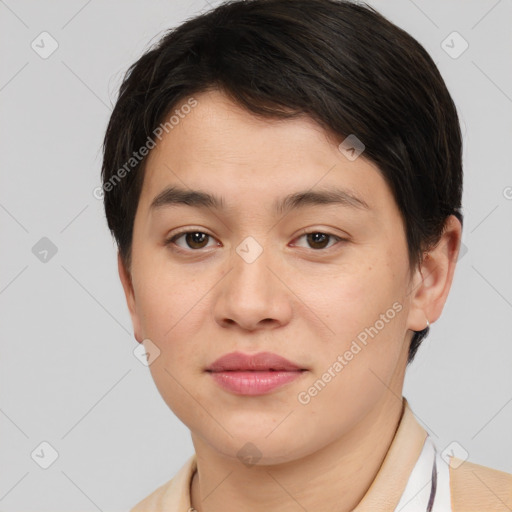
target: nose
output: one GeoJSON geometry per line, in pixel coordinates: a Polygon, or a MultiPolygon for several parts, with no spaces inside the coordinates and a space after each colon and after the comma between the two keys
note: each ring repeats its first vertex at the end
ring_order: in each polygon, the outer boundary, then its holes
{"type": "Polygon", "coordinates": [[[292,294],[287,286],[283,282],[286,278],[274,259],[271,258],[268,251],[264,250],[258,258],[253,261],[247,260],[234,251],[230,261],[230,271],[220,283],[214,307],[214,314],[216,322],[223,327],[237,327],[243,330],[252,331],[260,329],[273,329],[285,325],[290,321],[292,314],[292,294]]]}

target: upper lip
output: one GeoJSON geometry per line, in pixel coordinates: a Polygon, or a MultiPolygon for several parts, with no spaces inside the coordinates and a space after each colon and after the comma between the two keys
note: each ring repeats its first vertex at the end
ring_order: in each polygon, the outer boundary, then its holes
{"type": "Polygon", "coordinates": [[[304,369],[283,357],[270,352],[262,352],[255,354],[246,354],[239,352],[232,352],[220,357],[209,366],[206,371],[213,372],[244,370],[260,371],[269,370],[294,371],[302,370],[304,369]]]}

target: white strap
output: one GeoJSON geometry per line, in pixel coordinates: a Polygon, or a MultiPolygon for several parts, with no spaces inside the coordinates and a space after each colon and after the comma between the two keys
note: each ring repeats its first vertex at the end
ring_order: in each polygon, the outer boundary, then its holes
{"type": "Polygon", "coordinates": [[[452,512],[450,497],[449,474],[449,467],[443,460],[437,450],[430,436],[427,436],[421,453],[409,477],[406,487],[394,512],[452,512]]]}
{"type": "Polygon", "coordinates": [[[436,497],[434,503],[434,507],[431,512],[437,512],[452,511],[451,503],[450,482],[449,466],[442,457],[440,452],[436,449],[437,483],[436,497]]]}

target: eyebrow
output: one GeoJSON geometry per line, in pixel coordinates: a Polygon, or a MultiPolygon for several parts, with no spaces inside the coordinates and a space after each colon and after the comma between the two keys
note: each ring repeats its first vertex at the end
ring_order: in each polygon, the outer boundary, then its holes
{"type": "MultiPolygon", "coordinates": [[[[291,210],[307,206],[324,205],[337,205],[365,210],[370,210],[369,205],[362,199],[347,190],[332,187],[324,190],[309,190],[293,193],[275,201],[273,207],[275,214],[282,214],[291,210]]],[[[152,201],[150,207],[151,211],[175,205],[186,205],[198,208],[210,208],[218,210],[225,209],[225,202],[223,198],[209,193],[197,190],[185,189],[175,186],[170,186],[161,191],[152,201]]]]}

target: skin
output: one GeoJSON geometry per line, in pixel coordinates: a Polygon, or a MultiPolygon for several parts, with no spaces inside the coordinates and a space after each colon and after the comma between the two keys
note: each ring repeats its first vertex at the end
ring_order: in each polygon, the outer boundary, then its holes
{"type": "Polygon", "coordinates": [[[191,486],[192,506],[200,512],[298,510],[299,504],[307,510],[352,510],[367,492],[390,446],[402,413],[402,391],[409,343],[414,332],[439,319],[451,285],[461,238],[461,225],[454,216],[448,217],[441,241],[429,252],[421,267],[410,273],[404,225],[391,192],[376,166],[361,156],[352,162],[337,149],[342,138],[329,134],[307,117],[279,121],[254,117],[216,90],[196,95],[198,105],[158,143],[148,156],[145,178],[134,224],[131,269],[126,269],[119,255],[119,270],[137,341],[148,339],[162,351],[149,368],[166,404],[190,430],[199,465],[191,486]],[[262,396],[240,396],[221,389],[204,369],[223,354],[238,350],[246,353],[275,352],[307,369],[298,379],[262,396]],[[283,214],[273,213],[272,202],[291,192],[334,187],[346,188],[368,204],[368,210],[338,205],[311,205],[283,214]],[[371,326],[398,301],[402,308],[307,405],[300,404],[296,396],[318,380],[366,327],[371,326]],[[208,192],[224,197],[225,210],[174,205],[152,210],[149,204],[169,184],[208,192]],[[235,250],[248,235],[254,238],[264,251],[253,263],[247,263],[235,250]],[[255,444],[262,458],[249,468],[236,455],[247,442],[255,444]],[[183,236],[166,246],[165,241],[180,228],[212,235],[197,243],[183,236]],[[302,232],[334,235],[315,243],[302,232]]]}

